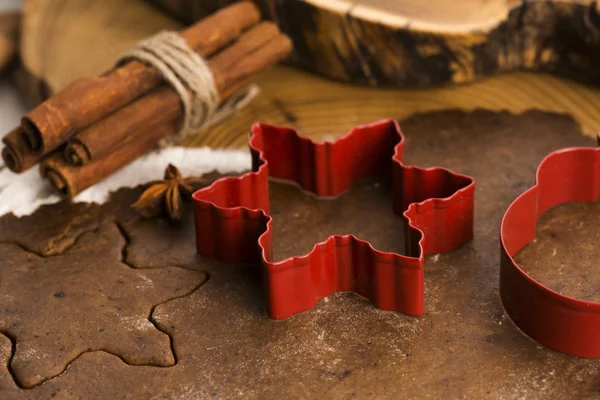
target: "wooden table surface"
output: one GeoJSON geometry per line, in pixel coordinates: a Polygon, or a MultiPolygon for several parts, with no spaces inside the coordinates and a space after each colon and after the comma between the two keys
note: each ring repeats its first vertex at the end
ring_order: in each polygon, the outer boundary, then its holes
{"type": "Polygon", "coordinates": [[[287,67],[277,67],[261,75],[257,81],[264,92],[249,107],[226,121],[184,142],[187,145],[219,147],[245,147],[248,133],[252,123],[259,121],[292,126],[300,130],[303,135],[319,140],[342,136],[357,124],[366,123],[385,118],[403,119],[416,113],[441,110],[456,109],[470,111],[478,108],[496,111],[506,110],[512,113],[521,113],[527,110],[538,110],[570,115],[580,126],[583,134],[593,137],[600,128],[600,90],[546,74],[525,72],[505,74],[481,80],[473,83],[426,89],[377,89],[338,83],[287,67]]]}

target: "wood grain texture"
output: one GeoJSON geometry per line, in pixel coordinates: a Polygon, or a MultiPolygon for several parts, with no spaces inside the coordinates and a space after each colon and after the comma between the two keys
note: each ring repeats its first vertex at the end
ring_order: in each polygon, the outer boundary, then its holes
{"type": "Polygon", "coordinates": [[[521,72],[492,77],[472,84],[428,89],[378,89],[347,85],[331,81],[289,68],[279,67],[271,70],[259,77],[258,82],[264,92],[248,106],[236,115],[198,135],[187,139],[184,143],[191,146],[202,146],[243,148],[247,146],[247,139],[250,126],[257,121],[293,126],[301,130],[303,134],[317,140],[329,140],[345,134],[356,124],[366,123],[385,118],[402,119],[416,113],[449,109],[460,109],[464,110],[485,109],[497,111],[507,110],[513,113],[519,113],[532,109],[571,115],[579,124],[585,134],[593,137],[600,127],[600,90],[588,87],[546,74],[521,72]]]}
{"type": "Polygon", "coordinates": [[[144,3],[136,1],[104,0],[100,2],[87,0],[29,0],[24,3],[21,48],[21,56],[29,73],[45,81],[49,87],[49,94],[55,93],[77,78],[100,75],[113,65],[118,56],[139,40],[163,29],[180,29],[181,25],[169,18],[162,15],[144,3]]]}
{"type": "MultiPolygon", "coordinates": [[[[521,70],[546,71],[597,84],[600,80],[594,69],[600,59],[600,17],[596,2],[589,0],[531,0],[522,2],[502,0],[474,0],[455,2],[406,0],[396,1],[374,0],[351,1],[343,0],[257,0],[266,15],[278,23],[281,29],[294,40],[296,51],[292,61],[294,65],[336,80],[378,86],[421,87],[456,82],[466,82],[501,72],[521,70]]],[[[189,23],[235,0],[213,0],[200,2],[192,0],[146,0],[156,4],[185,23],[189,23]]]]}

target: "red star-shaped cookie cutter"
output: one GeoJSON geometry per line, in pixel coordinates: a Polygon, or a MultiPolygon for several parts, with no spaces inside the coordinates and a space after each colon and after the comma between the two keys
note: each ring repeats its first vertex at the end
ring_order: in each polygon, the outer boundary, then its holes
{"type": "MultiPolygon", "coordinates": [[[[547,210],[562,203],[596,201],[600,196],[600,148],[575,147],[556,151],[547,156],[538,167],[535,185],[515,199],[506,212],[501,224],[500,234],[501,242],[500,294],[503,304],[509,316],[524,333],[545,346],[570,355],[593,358],[600,358],[600,303],[584,301],[562,295],[544,286],[525,273],[514,260],[514,256],[535,238],[537,220],[547,210]]],[[[597,143],[600,147],[600,133],[597,143]]]]}
{"type": "Polygon", "coordinates": [[[418,316],[424,312],[424,255],[449,252],[471,240],[473,236],[474,179],[442,168],[426,168],[408,167],[403,164],[404,137],[396,121],[386,120],[355,128],[347,135],[333,142],[316,143],[300,136],[292,129],[256,123],[252,128],[249,143],[253,161],[253,170],[240,177],[223,178],[193,194],[197,245],[198,252],[225,262],[262,262],[267,312],[272,319],[282,319],[310,309],[321,299],[336,291],[352,291],[368,299],[378,308],[418,316]],[[269,214],[268,176],[293,182],[318,196],[337,196],[361,179],[388,174],[393,182],[394,211],[406,221],[406,255],[377,251],[371,244],[352,235],[332,236],[317,245],[307,254],[274,262],[272,254],[272,220],[269,214]]]}

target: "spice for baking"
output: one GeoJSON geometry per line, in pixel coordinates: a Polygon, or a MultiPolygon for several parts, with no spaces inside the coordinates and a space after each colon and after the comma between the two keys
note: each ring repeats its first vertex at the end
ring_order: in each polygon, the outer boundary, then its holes
{"type": "MultiPolygon", "coordinates": [[[[157,121],[179,123],[184,111],[178,95],[168,86],[163,85],[155,90],[80,132],[70,139],[65,149],[65,156],[70,163],[80,165],[104,157],[125,141],[132,140],[132,136],[138,136],[143,129],[155,125],[157,121]]],[[[267,67],[277,61],[282,55],[287,53],[289,46],[288,41],[273,23],[263,22],[241,35],[238,41],[207,61],[214,75],[217,89],[221,98],[227,98],[249,83],[249,77],[258,71],[267,67]]]]}
{"type": "Polygon", "coordinates": [[[161,138],[175,133],[174,127],[168,124],[161,124],[147,129],[127,145],[117,149],[101,160],[89,163],[83,166],[78,166],[68,163],[63,156],[63,152],[59,150],[45,158],[40,165],[40,172],[42,176],[48,178],[53,187],[61,193],[73,197],[84,190],[109,176],[113,173],[136,159],[139,155],[151,151],[155,146],[157,141],[161,138]]]}
{"type": "Polygon", "coordinates": [[[25,171],[37,163],[39,158],[28,146],[25,138],[23,134],[23,130],[21,126],[19,126],[6,135],[3,139],[5,146],[2,152],[2,157],[6,166],[12,171],[18,173],[25,171]]]}
{"type": "Polygon", "coordinates": [[[231,104],[248,87],[253,76],[287,57],[292,51],[292,42],[272,22],[261,22],[259,9],[251,1],[242,1],[219,11],[176,35],[165,31],[143,42],[124,58],[116,67],[99,77],[78,80],[25,115],[20,126],[4,138],[6,147],[3,151],[4,163],[15,172],[22,172],[41,161],[40,170],[56,189],[71,197],[100,181],[157,146],[179,136],[180,132],[195,132],[204,122],[213,123],[236,109],[231,104]],[[204,105],[205,88],[213,102],[204,105]],[[153,57],[153,43],[161,56],[153,57]],[[203,66],[201,77],[197,66],[203,66]],[[129,59],[139,57],[146,62],[129,59]],[[213,112],[204,112],[205,105],[213,112]]]}
{"type": "Polygon", "coordinates": [[[137,201],[131,206],[137,210],[140,215],[147,218],[161,217],[165,216],[172,221],[179,221],[182,217],[182,202],[190,203],[193,192],[207,185],[207,180],[193,177],[183,178],[179,170],[170,163],[165,171],[164,180],[152,184],[145,190],[137,201]]]}
{"type": "MultiPolygon", "coordinates": [[[[98,77],[79,79],[25,115],[23,119],[23,126],[26,138],[30,146],[40,157],[51,152],[63,143],[74,133],[88,126],[129,103],[141,95],[160,85],[163,81],[158,71],[141,62],[132,60],[98,77]]],[[[237,38],[241,32],[259,21],[260,14],[257,8],[250,2],[244,1],[221,10],[183,31],[180,34],[190,47],[204,57],[211,55],[237,38]]]]}

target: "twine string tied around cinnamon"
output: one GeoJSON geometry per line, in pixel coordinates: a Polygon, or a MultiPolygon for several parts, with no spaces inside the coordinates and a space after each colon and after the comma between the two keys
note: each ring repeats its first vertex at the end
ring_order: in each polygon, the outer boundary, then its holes
{"type": "MultiPolygon", "coordinates": [[[[156,69],[162,76],[166,83],[174,89],[180,98],[183,106],[184,116],[182,124],[178,132],[173,139],[180,140],[190,135],[198,133],[201,129],[220,120],[236,111],[242,103],[247,103],[249,98],[257,95],[257,87],[244,88],[235,97],[235,104],[228,101],[219,108],[220,98],[211,69],[203,58],[187,45],[184,39],[175,32],[167,31],[162,31],[152,36],[139,42],[118,58],[117,65],[133,58],[147,63],[156,69]]],[[[161,145],[170,144],[163,141],[161,145]]]]}

